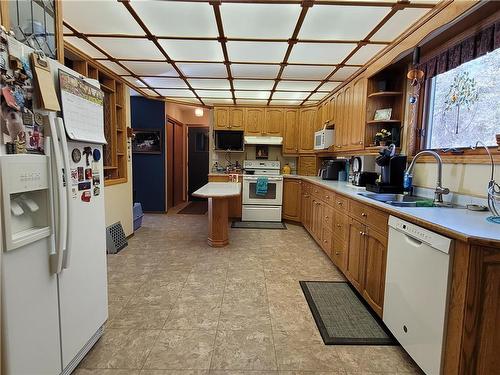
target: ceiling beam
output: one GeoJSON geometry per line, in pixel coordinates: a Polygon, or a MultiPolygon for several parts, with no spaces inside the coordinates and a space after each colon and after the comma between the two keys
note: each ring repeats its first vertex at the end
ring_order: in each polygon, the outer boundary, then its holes
{"type": "MultiPolygon", "coordinates": [[[[274,43],[288,43],[290,39],[276,38],[229,37],[225,37],[227,42],[251,42],[274,43]]],[[[128,39],[151,39],[147,35],[125,34],[99,33],[86,33],[85,36],[92,38],[105,38],[128,39]]],[[[329,39],[297,39],[297,42],[302,43],[312,43],[335,44],[354,44],[359,42],[359,40],[329,39]]],[[[194,37],[178,36],[162,36],[154,35],[159,40],[178,40],[201,41],[219,41],[220,37],[194,37]]],[[[368,44],[383,45],[387,45],[391,43],[390,41],[367,41],[368,44]]],[[[70,33],[65,33],[64,36],[74,36],[70,33]]]]}
{"type": "Polygon", "coordinates": [[[154,36],[134,9],[130,3],[130,0],[117,0],[122,3],[131,15],[143,30],[147,36],[149,40],[153,42],[157,48],[167,61],[176,71],[179,76],[185,83],[202,105],[206,105],[196,92],[191,86],[189,82],[184,75],[184,73],[179,69],[174,61],[170,57],[158,41],[158,39],[154,36]]]}
{"type": "Polygon", "coordinates": [[[301,12],[299,16],[292,35],[288,42],[288,47],[282,62],[280,65],[280,69],[276,78],[267,103],[269,105],[272,99],[274,93],[278,84],[281,79],[284,69],[288,63],[288,59],[294,46],[297,42],[297,38],[309,8],[313,6],[314,0],[305,0],[301,2],[301,12]]]}
{"type": "MultiPolygon", "coordinates": [[[[392,7],[397,1],[390,2],[384,1],[349,0],[310,0],[319,5],[326,5],[349,6],[385,7],[392,7]]],[[[223,3],[254,4],[302,4],[304,0],[223,0],[223,3]]],[[[433,8],[436,4],[428,3],[411,3],[405,0],[400,0],[405,8],[433,8]]],[[[200,3],[209,3],[213,0],[167,0],[170,1],[200,3]]]]}
{"type": "MultiPolygon", "coordinates": [[[[112,56],[106,51],[92,41],[84,34],[79,32],[72,26],[65,21],[63,21],[63,25],[72,31],[74,35],[86,42],[105,56],[106,56],[108,60],[115,63],[121,67],[121,68],[130,73],[130,75],[142,82],[146,87],[154,92],[158,95],[161,96],[158,92],[153,89],[142,79],[138,76],[122,63],[118,60],[112,56]]],[[[135,86],[132,88],[138,91],[142,92],[141,88],[135,86]]],[[[127,81],[129,86],[131,83],[127,81]]],[[[70,42],[67,43],[71,44],[70,42]]]]}
{"type": "Polygon", "coordinates": [[[229,80],[230,88],[231,93],[233,102],[236,106],[236,100],[234,87],[233,82],[233,78],[230,65],[231,65],[227,49],[227,39],[224,32],[223,25],[222,16],[220,11],[220,7],[221,1],[219,0],[217,1],[210,1],[210,5],[212,5],[219,35],[218,40],[221,46],[224,58],[224,64],[226,68],[227,72],[227,79],[229,80]]]}
{"type": "Polygon", "coordinates": [[[325,79],[322,83],[317,86],[302,102],[301,105],[305,104],[306,101],[321,88],[321,86],[328,82],[331,77],[340,69],[344,66],[350,58],[364,46],[367,45],[367,41],[381,29],[389,20],[392,16],[396,14],[398,10],[400,10],[403,3],[397,3],[399,4],[394,4],[390,12],[376,25],[364,39],[357,44],[357,45],[325,79]]]}

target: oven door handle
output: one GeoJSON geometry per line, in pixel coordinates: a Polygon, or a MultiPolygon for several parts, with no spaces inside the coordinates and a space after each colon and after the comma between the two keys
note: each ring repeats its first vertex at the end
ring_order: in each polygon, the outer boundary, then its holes
{"type": "MultiPolygon", "coordinates": [[[[258,179],[258,177],[245,177],[242,179],[249,181],[257,181],[258,179]]],[[[284,180],[281,178],[274,178],[270,177],[269,179],[268,177],[268,181],[279,181],[277,182],[284,180]]]]}

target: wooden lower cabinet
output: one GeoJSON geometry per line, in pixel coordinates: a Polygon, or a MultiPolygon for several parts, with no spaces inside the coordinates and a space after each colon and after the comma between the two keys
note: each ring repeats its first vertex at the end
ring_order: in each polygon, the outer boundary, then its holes
{"type": "Polygon", "coordinates": [[[347,242],[337,237],[334,232],[332,243],[332,256],[331,258],[334,264],[345,274],[346,272],[346,260],[348,249],[347,242]]]}
{"type": "Polygon", "coordinates": [[[322,228],[321,237],[321,246],[326,255],[331,259],[332,259],[333,236],[333,234],[331,230],[327,227],[323,226],[322,228]]]}
{"type": "Polygon", "coordinates": [[[354,219],[350,219],[349,226],[349,237],[347,258],[346,265],[346,276],[351,283],[357,290],[361,292],[363,283],[364,269],[365,239],[365,225],[360,223],[354,219]]]}
{"type": "MultiPolygon", "coordinates": [[[[498,352],[500,345],[500,331],[499,327],[500,315],[500,248],[494,240],[483,244],[470,243],[455,239],[453,247],[446,327],[445,346],[443,354],[443,375],[491,375],[499,373],[500,359],[498,352]]],[[[329,192],[334,198],[328,205],[325,201],[328,190],[311,183],[302,181],[301,217],[302,223],[332,261],[343,273],[377,315],[382,317],[383,311],[388,238],[387,229],[388,213],[335,192],[329,192]],[[324,217],[331,215],[331,210],[335,211],[333,223],[324,217]]]]}
{"type": "Polygon", "coordinates": [[[364,275],[362,287],[362,295],[379,316],[382,316],[385,284],[385,277],[387,254],[387,236],[369,228],[367,228],[364,233],[365,250],[364,259],[364,275]]]}
{"type": "Polygon", "coordinates": [[[311,229],[312,203],[312,199],[311,195],[309,191],[305,189],[302,190],[301,209],[301,219],[302,223],[307,230],[310,231],[311,229]]]}
{"type": "MultiPolygon", "coordinates": [[[[229,198],[228,205],[228,216],[231,218],[241,218],[242,214],[242,199],[241,194],[240,196],[234,197],[229,198]]],[[[209,182],[229,182],[229,176],[225,175],[211,175],[207,178],[209,182]]]]}
{"type": "Polygon", "coordinates": [[[283,218],[288,220],[295,221],[301,221],[301,187],[302,183],[300,179],[288,178],[285,177],[283,187],[283,201],[282,214],[283,218]]]}

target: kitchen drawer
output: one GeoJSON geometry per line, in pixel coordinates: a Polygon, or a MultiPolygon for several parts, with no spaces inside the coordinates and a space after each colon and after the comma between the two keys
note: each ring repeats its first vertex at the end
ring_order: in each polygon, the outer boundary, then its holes
{"type": "Polygon", "coordinates": [[[339,239],[335,236],[333,236],[332,250],[331,254],[331,258],[334,264],[345,274],[345,267],[347,255],[347,242],[339,239]]]}
{"type": "Polygon", "coordinates": [[[347,242],[348,242],[349,236],[349,219],[348,214],[337,211],[335,212],[334,221],[334,225],[333,229],[334,237],[342,241],[347,242]]]}
{"type": "Polygon", "coordinates": [[[324,206],[323,204],[323,226],[330,230],[332,230],[333,229],[334,217],[335,216],[333,208],[325,204],[324,206]]]}
{"type": "Polygon", "coordinates": [[[311,194],[316,198],[320,200],[323,200],[323,189],[320,187],[316,185],[312,185],[312,189],[311,194]]]}
{"type": "Polygon", "coordinates": [[[349,199],[339,194],[335,194],[334,208],[342,212],[348,212],[348,205],[349,199]]]}
{"type": "Polygon", "coordinates": [[[388,216],[386,213],[378,211],[377,209],[368,206],[362,203],[350,199],[349,206],[349,214],[355,219],[365,224],[371,228],[379,231],[382,233],[387,233],[388,229],[388,216]]]}
{"type": "Polygon", "coordinates": [[[330,259],[332,255],[332,249],[333,235],[331,230],[326,227],[323,226],[322,231],[321,242],[321,246],[323,250],[328,256],[330,259]]]}
{"type": "Polygon", "coordinates": [[[322,198],[325,203],[333,207],[335,203],[335,193],[332,191],[328,189],[323,189],[323,194],[322,198]]]}

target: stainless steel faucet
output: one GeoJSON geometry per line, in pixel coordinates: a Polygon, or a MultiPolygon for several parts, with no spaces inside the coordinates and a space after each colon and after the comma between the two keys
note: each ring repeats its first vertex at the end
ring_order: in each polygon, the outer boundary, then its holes
{"type": "Polygon", "coordinates": [[[438,166],[437,177],[434,201],[438,203],[443,203],[443,195],[448,194],[450,189],[442,187],[442,160],[438,153],[430,150],[423,150],[416,154],[413,159],[410,165],[405,173],[412,175],[415,164],[418,159],[422,156],[427,155],[432,156],[436,159],[438,166]]]}

